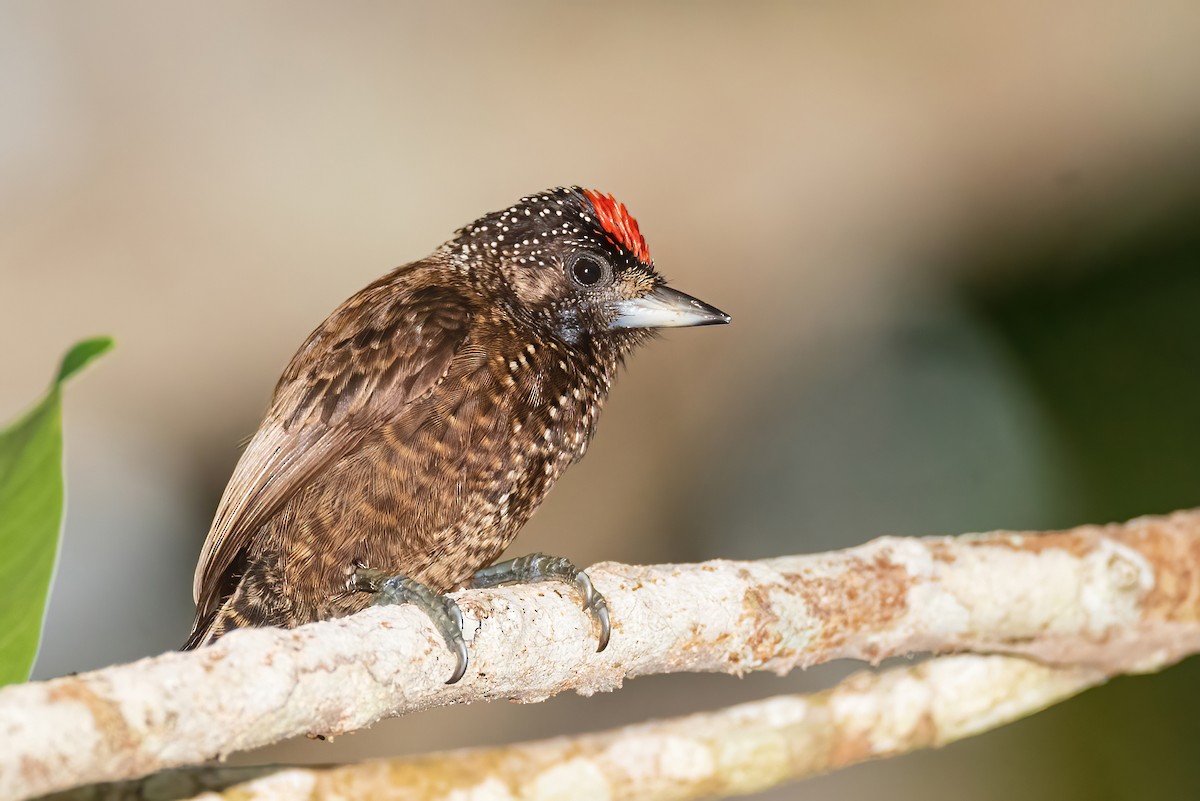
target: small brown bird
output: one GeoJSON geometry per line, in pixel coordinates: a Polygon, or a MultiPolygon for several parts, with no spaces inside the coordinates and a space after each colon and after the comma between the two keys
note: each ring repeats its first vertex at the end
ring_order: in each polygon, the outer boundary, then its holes
{"type": "Polygon", "coordinates": [[[492,566],[568,465],[583,457],[616,371],[627,354],[656,328],[728,323],[727,314],[666,286],[656,272],[635,220],[610,196],[576,187],[548,190],[475,221],[425,259],[400,267],[346,300],[309,336],[284,371],[264,420],[235,467],[205,542],[195,576],[196,621],[184,648],[199,647],[238,627],[295,625],[356,612],[373,602],[415,602],[429,615],[459,660],[451,682],[459,680],[468,663],[458,607],[443,594],[460,587],[555,579],[574,582],[600,626],[600,650],[608,640],[608,608],[583,573],[566,560],[536,554],[492,566]]]}

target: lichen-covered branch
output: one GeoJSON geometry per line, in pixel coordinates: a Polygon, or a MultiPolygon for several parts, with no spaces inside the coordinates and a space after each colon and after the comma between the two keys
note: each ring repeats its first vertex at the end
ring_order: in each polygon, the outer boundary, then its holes
{"type": "Polygon", "coordinates": [[[306,732],[335,734],[428,706],[497,698],[535,701],[570,688],[585,694],[617,687],[625,677],[667,672],[772,670],[777,672],[838,658],[877,660],[901,653],[969,651],[1025,655],[1048,665],[1071,666],[1100,675],[1156,669],[1200,649],[1200,511],[1051,534],[998,533],[954,538],[882,539],[841,552],[758,561],[649,566],[598,564],[589,573],[613,610],[614,634],[608,650],[597,655],[589,621],[568,589],[545,585],[459,593],[473,664],[461,684],[444,686],[453,661],[426,619],[412,608],[376,608],[346,619],[296,629],[235,632],[209,648],[0,691],[0,799],[28,797],[80,784],[127,778],[198,762],[306,732]]]}
{"type": "Polygon", "coordinates": [[[525,799],[640,801],[675,801],[746,794],[861,762],[947,744],[1033,713],[1104,680],[1104,673],[1095,669],[1050,667],[1019,657],[962,655],[941,657],[916,665],[853,675],[832,689],[809,695],[787,695],[710,712],[634,725],[601,733],[493,748],[470,749],[327,768],[239,769],[259,774],[231,782],[240,770],[183,771],[158,778],[151,785],[140,782],[68,792],[52,801],[146,801],[169,787],[182,799],[208,791],[204,801],[334,801],[351,798],[387,798],[393,801],[452,801],[465,798],[494,801],[525,799]]]}

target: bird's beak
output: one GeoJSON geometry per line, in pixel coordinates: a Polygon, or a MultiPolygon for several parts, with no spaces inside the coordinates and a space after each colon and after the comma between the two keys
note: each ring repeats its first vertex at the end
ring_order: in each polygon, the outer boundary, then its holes
{"type": "Polygon", "coordinates": [[[617,314],[608,326],[613,329],[687,327],[730,323],[731,319],[729,315],[691,296],[660,284],[647,294],[635,298],[619,301],[612,305],[617,314]]]}

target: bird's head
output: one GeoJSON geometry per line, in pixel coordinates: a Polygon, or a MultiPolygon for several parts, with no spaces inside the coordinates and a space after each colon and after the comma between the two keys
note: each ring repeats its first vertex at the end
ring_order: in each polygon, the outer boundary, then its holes
{"type": "Polygon", "coordinates": [[[655,269],[637,223],[624,207],[610,196],[592,190],[560,187],[523,198],[512,207],[487,215],[459,231],[448,247],[455,264],[471,274],[472,279],[515,319],[572,344],[605,339],[634,342],[650,329],[729,323],[728,314],[667,286],[655,269]]]}

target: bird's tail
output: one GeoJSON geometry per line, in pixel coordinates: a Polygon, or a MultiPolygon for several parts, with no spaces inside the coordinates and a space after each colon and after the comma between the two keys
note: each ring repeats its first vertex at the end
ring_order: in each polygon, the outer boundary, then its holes
{"type": "Polygon", "coordinates": [[[211,644],[221,637],[236,629],[253,627],[257,625],[270,625],[255,622],[243,604],[236,603],[239,595],[235,594],[210,611],[204,612],[198,611],[192,629],[181,650],[191,650],[211,644]]]}

